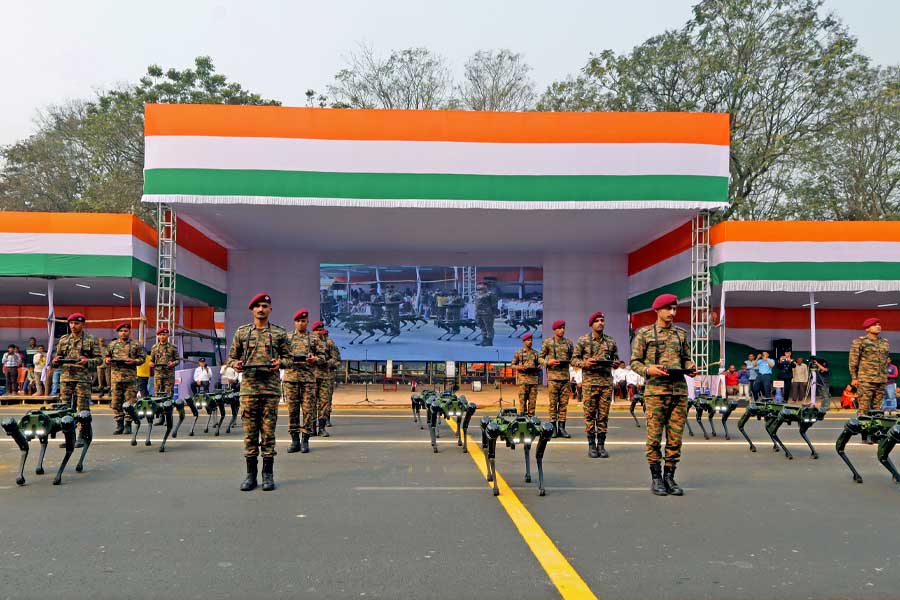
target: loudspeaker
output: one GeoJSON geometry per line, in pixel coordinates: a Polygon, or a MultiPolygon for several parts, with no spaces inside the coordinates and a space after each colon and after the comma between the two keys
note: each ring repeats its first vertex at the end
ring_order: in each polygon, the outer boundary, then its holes
{"type": "Polygon", "coordinates": [[[772,358],[777,361],[786,351],[792,351],[792,339],[777,339],[772,342],[774,350],[774,354],[772,358]]]}

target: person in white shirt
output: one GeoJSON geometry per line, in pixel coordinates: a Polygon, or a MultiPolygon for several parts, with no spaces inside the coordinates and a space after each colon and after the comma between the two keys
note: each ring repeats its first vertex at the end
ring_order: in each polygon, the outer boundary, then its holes
{"type": "Polygon", "coordinates": [[[627,373],[624,362],[616,362],[612,371],[613,383],[613,389],[615,398],[624,398],[626,394],[626,375],[627,373]]]}
{"type": "Polygon", "coordinates": [[[226,364],[223,364],[220,369],[220,378],[222,385],[226,390],[237,389],[238,383],[238,374],[234,369],[226,364]]]}
{"type": "Polygon", "coordinates": [[[626,371],[626,375],[625,379],[627,387],[627,396],[630,400],[634,395],[634,394],[639,392],[645,383],[644,378],[634,371],[629,368],[626,371]]]}
{"type": "Polygon", "coordinates": [[[44,388],[42,380],[42,376],[46,362],[46,356],[43,345],[39,345],[37,348],[37,352],[33,355],[33,377],[35,389],[33,395],[37,396],[44,394],[44,388]]]}
{"type": "Polygon", "coordinates": [[[206,364],[205,358],[200,358],[198,362],[198,366],[194,371],[192,385],[191,383],[192,394],[196,395],[201,388],[206,394],[209,390],[211,376],[211,372],[209,368],[206,364]]]}

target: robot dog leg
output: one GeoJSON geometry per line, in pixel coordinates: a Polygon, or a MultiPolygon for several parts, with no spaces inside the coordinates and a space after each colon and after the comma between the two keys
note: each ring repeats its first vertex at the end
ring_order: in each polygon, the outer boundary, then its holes
{"type": "Polygon", "coordinates": [[[854,482],[863,483],[863,479],[850,460],[845,451],[846,446],[852,437],[862,433],[862,425],[857,418],[851,418],[845,425],[838,437],[835,446],[837,453],[851,471],[854,482]]]}
{"type": "Polygon", "coordinates": [[[878,444],[877,457],[879,461],[891,474],[895,483],[900,483],[900,474],[892,461],[890,460],[889,455],[899,441],[900,443],[900,424],[892,426],[878,444]]]}

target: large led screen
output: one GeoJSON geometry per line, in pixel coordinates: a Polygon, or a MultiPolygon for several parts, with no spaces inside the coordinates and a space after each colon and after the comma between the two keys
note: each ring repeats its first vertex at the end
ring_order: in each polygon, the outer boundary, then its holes
{"type": "Polygon", "coordinates": [[[320,288],[321,314],[331,337],[340,347],[342,358],[347,360],[488,361],[509,361],[515,349],[521,346],[520,337],[528,331],[534,334],[536,348],[540,345],[543,304],[542,268],[518,266],[347,265],[325,264],[320,266],[320,288]]]}

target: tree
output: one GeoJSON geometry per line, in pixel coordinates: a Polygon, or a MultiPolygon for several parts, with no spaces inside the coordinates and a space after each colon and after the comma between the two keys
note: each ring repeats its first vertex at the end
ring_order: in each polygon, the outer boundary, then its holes
{"type": "Polygon", "coordinates": [[[799,166],[785,193],[789,199],[788,208],[794,216],[814,216],[818,218],[842,220],[873,220],[900,219],[900,67],[865,70],[852,84],[846,103],[832,114],[826,128],[812,139],[803,143],[795,154],[799,166]]]}
{"type": "Polygon", "coordinates": [[[260,104],[277,105],[277,101],[265,99],[217,73],[210,57],[197,57],[193,69],[177,70],[151,65],[138,83],[103,92],[90,101],[76,101],[50,108],[39,115],[36,132],[32,136],[0,150],[5,165],[0,173],[0,208],[12,210],[88,211],[132,212],[151,222],[156,222],[153,207],[141,205],[144,158],[144,104],[151,103],[260,104]]]}
{"type": "Polygon", "coordinates": [[[463,83],[457,87],[457,97],[463,107],[470,110],[483,111],[524,111],[532,108],[536,97],[534,81],[530,77],[531,67],[525,62],[522,54],[505,49],[498,50],[478,51],[466,61],[464,68],[463,83]]]}
{"type": "Polygon", "coordinates": [[[349,64],[335,75],[335,83],[327,87],[336,107],[404,109],[435,109],[446,108],[451,102],[452,81],[446,60],[441,56],[421,47],[392,51],[387,58],[379,57],[371,46],[361,45],[348,58],[349,64]]]}
{"type": "Polygon", "coordinates": [[[792,170],[786,162],[796,149],[826,129],[831,114],[845,104],[849,84],[867,61],[855,51],[856,41],[834,16],[821,14],[822,0],[704,0],[694,7],[693,18],[681,29],[653,37],[623,56],[607,50],[591,58],[578,77],[552,84],[540,101],[539,110],[605,110],[729,112],[731,125],[731,143],[729,199],[732,205],[719,216],[723,218],[761,218],[778,216],[785,208],[778,203],[784,175],[792,170]]]}

